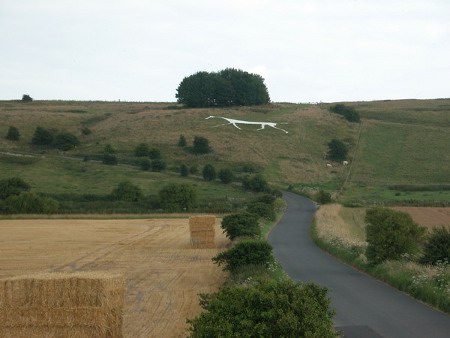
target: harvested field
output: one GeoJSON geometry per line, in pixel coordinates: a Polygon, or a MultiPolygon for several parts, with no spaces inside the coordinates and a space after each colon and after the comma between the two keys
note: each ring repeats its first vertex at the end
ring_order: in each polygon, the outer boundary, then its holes
{"type": "Polygon", "coordinates": [[[178,337],[185,336],[186,318],[192,318],[200,311],[197,294],[203,292],[213,292],[220,286],[225,276],[224,272],[211,262],[211,258],[227,246],[228,241],[216,222],[215,229],[216,236],[214,249],[191,249],[188,219],[140,220],[0,220],[0,277],[6,277],[37,272],[105,271],[123,274],[126,280],[126,289],[124,313],[123,332],[125,337],[178,337]]]}
{"type": "Polygon", "coordinates": [[[395,210],[409,213],[415,222],[421,225],[426,227],[431,228],[442,225],[450,226],[450,208],[428,207],[394,207],[395,210]]]}

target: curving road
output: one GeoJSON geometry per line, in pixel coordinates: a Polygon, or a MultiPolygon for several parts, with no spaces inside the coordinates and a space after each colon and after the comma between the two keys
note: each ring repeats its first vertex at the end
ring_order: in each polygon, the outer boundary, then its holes
{"type": "Polygon", "coordinates": [[[329,289],[332,305],[336,310],[335,324],[338,330],[342,331],[345,337],[403,337],[407,338],[420,337],[438,338],[443,337],[450,337],[450,316],[429,307],[385,284],[358,271],[342,263],[317,247],[310,238],[309,230],[315,211],[315,204],[306,198],[287,192],[282,194],[288,205],[285,215],[269,235],[269,241],[273,247],[275,256],[289,276],[294,280],[315,282],[329,289]]]}

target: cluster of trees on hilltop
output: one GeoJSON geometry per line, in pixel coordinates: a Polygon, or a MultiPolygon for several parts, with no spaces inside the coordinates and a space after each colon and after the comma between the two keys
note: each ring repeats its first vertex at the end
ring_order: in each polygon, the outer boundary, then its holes
{"type": "Polygon", "coordinates": [[[270,102],[269,94],[263,78],[259,75],[236,69],[228,68],[218,72],[199,72],[184,78],[177,89],[176,97],[178,102],[188,107],[236,106],[257,105],[266,104],[270,102]]]}

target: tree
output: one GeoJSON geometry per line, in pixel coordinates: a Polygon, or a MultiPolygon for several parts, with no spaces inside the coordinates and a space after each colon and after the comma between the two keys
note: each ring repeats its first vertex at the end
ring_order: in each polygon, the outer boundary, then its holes
{"type": "Polygon", "coordinates": [[[323,204],[331,203],[332,199],[331,198],[331,194],[321,189],[317,194],[316,196],[316,200],[318,203],[323,204]]]}
{"type": "Polygon", "coordinates": [[[49,146],[52,145],[54,136],[57,130],[53,129],[48,129],[41,127],[37,127],[32,138],[32,144],[37,145],[45,145],[49,146]]]}
{"type": "Polygon", "coordinates": [[[159,192],[160,201],[162,208],[166,210],[171,212],[180,211],[188,211],[192,209],[195,205],[197,197],[197,194],[193,186],[186,184],[181,184],[171,183],[162,188],[159,192]]]}
{"type": "Polygon", "coordinates": [[[202,173],[204,180],[208,181],[212,181],[215,180],[216,176],[216,171],[214,167],[210,164],[206,164],[203,169],[202,172],[202,173]]]}
{"type": "Polygon", "coordinates": [[[405,255],[413,255],[417,253],[426,229],[418,225],[414,222],[409,214],[384,208],[373,208],[367,210],[365,219],[366,223],[366,238],[368,243],[366,255],[370,263],[375,264],[379,264],[386,260],[397,260],[401,258],[405,255]]]}
{"type": "Polygon", "coordinates": [[[257,175],[249,176],[245,176],[242,183],[245,190],[248,190],[256,192],[266,192],[270,190],[269,186],[267,182],[261,174],[255,174],[257,175]]]}
{"type": "Polygon", "coordinates": [[[327,293],[327,289],[311,283],[301,284],[287,279],[282,281],[258,281],[246,287],[226,287],[214,294],[200,294],[200,304],[204,311],[194,319],[188,321],[191,338],[210,337],[293,337],[332,338],[337,336],[333,323],[334,311],[330,309],[331,301],[327,293]]]}
{"type": "Polygon", "coordinates": [[[430,235],[425,244],[424,249],[424,254],[421,260],[422,263],[427,264],[435,264],[439,262],[445,262],[450,263],[450,227],[441,226],[433,229],[430,235]]]}
{"type": "Polygon", "coordinates": [[[13,178],[4,179],[0,180],[0,200],[8,198],[10,196],[14,195],[18,195],[23,192],[27,191],[30,189],[30,185],[27,183],[22,179],[18,177],[11,177],[13,178]]]}
{"type": "Polygon", "coordinates": [[[118,163],[117,157],[115,154],[116,151],[115,150],[110,144],[107,144],[104,148],[102,158],[102,163],[108,165],[117,165],[118,163]]]}
{"type": "Polygon", "coordinates": [[[147,171],[151,169],[151,162],[148,158],[144,158],[139,161],[139,164],[142,170],[147,171]]]}
{"type": "Polygon", "coordinates": [[[222,183],[227,184],[232,182],[234,177],[233,172],[229,169],[221,169],[218,174],[218,176],[222,183]]]}
{"type": "Polygon", "coordinates": [[[186,139],[184,135],[180,135],[178,142],[177,141],[177,146],[180,147],[186,147],[187,143],[186,139]]]}
{"type": "Polygon", "coordinates": [[[20,134],[17,128],[13,126],[10,126],[7,133],[6,138],[7,139],[13,141],[18,141],[20,137],[20,134]]]}
{"type": "Polygon", "coordinates": [[[199,136],[195,136],[194,138],[193,145],[193,150],[194,154],[206,154],[210,152],[211,152],[211,148],[210,148],[208,139],[204,137],[199,136]]]}
{"type": "Polygon", "coordinates": [[[47,198],[39,196],[33,192],[26,191],[18,195],[10,195],[7,199],[3,201],[2,206],[4,211],[2,212],[9,214],[27,213],[28,214],[39,214],[43,213],[48,214],[55,213],[58,209],[59,205],[57,201],[51,198],[47,198]]]}
{"type": "Polygon", "coordinates": [[[151,160],[160,159],[162,158],[161,153],[161,151],[159,149],[155,148],[151,148],[148,153],[148,157],[149,156],[151,160]]]}
{"type": "Polygon", "coordinates": [[[161,159],[155,159],[151,161],[151,171],[156,172],[160,172],[165,170],[166,168],[166,162],[161,159]]]}
{"type": "Polygon", "coordinates": [[[57,148],[61,150],[66,151],[73,149],[80,144],[80,143],[77,137],[73,134],[69,132],[65,131],[57,132],[53,139],[52,145],[57,148]]]}
{"type": "Polygon", "coordinates": [[[261,202],[256,201],[248,204],[247,209],[248,212],[258,215],[258,216],[272,221],[276,219],[276,215],[274,207],[274,205],[272,204],[261,202]]]}
{"type": "Polygon", "coordinates": [[[134,151],[134,155],[137,157],[144,157],[149,156],[149,149],[148,145],[144,143],[139,143],[141,144],[137,145],[134,151]]]}
{"type": "Polygon", "coordinates": [[[329,149],[327,155],[330,160],[337,161],[341,161],[346,160],[347,156],[348,150],[347,146],[341,141],[336,139],[332,139],[328,144],[329,149]]]}
{"type": "Polygon", "coordinates": [[[33,99],[30,95],[26,94],[23,94],[22,98],[22,102],[32,102],[33,100],[33,99]]]}
{"type": "Polygon", "coordinates": [[[246,239],[237,243],[229,249],[220,253],[212,258],[213,262],[219,266],[224,265],[224,270],[232,272],[241,267],[247,265],[260,265],[268,268],[270,264],[274,262],[274,259],[272,253],[272,248],[267,241],[258,239],[246,239]]]}
{"type": "Polygon", "coordinates": [[[187,177],[189,175],[189,171],[188,167],[184,164],[183,163],[180,167],[180,176],[185,177],[187,177]]]}
{"type": "Polygon", "coordinates": [[[118,186],[112,191],[111,195],[115,200],[119,200],[130,201],[135,202],[141,199],[143,196],[142,190],[137,186],[133,184],[129,181],[123,181],[118,184],[118,186]]]}
{"type": "Polygon", "coordinates": [[[243,213],[238,213],[225,216],[222,221],[221,226],[224,232],[229,239],[233,240],[238,237],[260,237],[261,233],[260,227],[258,221],[258,216],[250,213],[245,212],[243,213]]]}

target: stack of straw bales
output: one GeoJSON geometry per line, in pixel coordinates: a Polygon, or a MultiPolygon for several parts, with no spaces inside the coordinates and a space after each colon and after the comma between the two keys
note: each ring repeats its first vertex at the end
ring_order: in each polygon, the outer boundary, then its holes
{"type": "Polygon", "coordinates": [[[122,276],[103,272],[78,272],[76,273],[45,273],[0,279],[0,337],[122,337],[122,324],[125,284],[122,276]]]}
{"type": "Polygon", "coordinates": [[[215,228],[214,228],[216,220],[215,216],[194,216],[189,219],[190,232],[191,242],[192,247],[197,248],[215,248],[215,228]]]}

